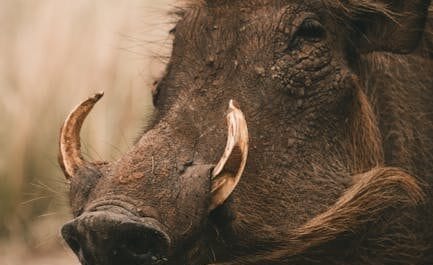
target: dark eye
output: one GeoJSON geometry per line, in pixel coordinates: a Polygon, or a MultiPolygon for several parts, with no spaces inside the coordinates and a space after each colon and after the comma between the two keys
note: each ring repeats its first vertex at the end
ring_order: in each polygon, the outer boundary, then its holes
{"type": "Polygon", "coordinates": [[[308,18],[309,19],[305,19],[298,29],[294,36],[294,38],[302,38],[307,40],[308,41],[318,41],[322,39],[326,36],[326,32],[322,24],[318,21],[316,19],[308,18]]]}

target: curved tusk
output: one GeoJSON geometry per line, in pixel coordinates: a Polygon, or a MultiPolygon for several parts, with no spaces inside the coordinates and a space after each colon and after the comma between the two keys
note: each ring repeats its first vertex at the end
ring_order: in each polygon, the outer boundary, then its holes
{"type": "Polygon", "coordinates": [[[59,152],[59,163],[64,172],[67,179],[72,178],[80,167],[84,166],[86,162],[81,155],[80,132],[83,122],[94,106],[105,93],[100,92],[84,101],[73,109],[66,119],[60,131],[59,152]]]}
{"type": "Polygon", "coordinates": [[[230,195],[238,183],[244,171],[247,162],[249,137],[248,133],[247,124],[245,117],[238,105],[234,100],[230,100],[227,117],[226,117],[228,129],[228,137],[224,153],[212,172],[212,193],[218,193],[218,196],[213,196],[213,199],[211,203],[211,210],[222,204],[226,198],[230,195]]]}

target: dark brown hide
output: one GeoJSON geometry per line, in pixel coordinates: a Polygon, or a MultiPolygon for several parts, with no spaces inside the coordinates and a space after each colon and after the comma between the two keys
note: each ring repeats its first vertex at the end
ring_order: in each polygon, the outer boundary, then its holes
{"type": "Polygon", "coordinates": [[[84,265],[150,264],[184,264],[197,265],[213,263],[230,264],[334,264],[357,265],[401,264],[428,265],[433,261],[433,162],[433,107],[432,14],[427,15],[430,1],[413,1],[365,0],[361,1],[317,0],[302,1],[292,0],[210,0],[206,1],[188,1],[175,11],[180,20],[173,31],[175,37],[172,55],[166,71],[155,91],[156,112],[154,121],[132,149],[117,161],[105,164],[85,162],[86,167],[76,169],[71,177],[71,204],[75,219],[62,232],[84,265]],[[223,152],[226,141],[224,114],[231,98],[237,101],[246,118],[250,137],[247,164],[242,178],[224,204],[214,210],[213,206],[211,170],[223,152]],[[123,222],[134,228],[123,236],[115,231],[124,230],[123,222]],[[96,230],[108,237],[104,239],[94,235],[96,230]],[[137,247],[119,242],[136,242],[137,247]],[[144,236],[131,237],[134,233],[144,236]]]}

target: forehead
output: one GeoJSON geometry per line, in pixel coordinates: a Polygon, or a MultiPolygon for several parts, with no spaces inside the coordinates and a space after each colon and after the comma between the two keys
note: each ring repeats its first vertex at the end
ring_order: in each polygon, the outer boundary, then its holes
{"type": "Polygon", "coordinates": [[[330,4],[331,0],[307,0],[303,1],[297,0],[188,0],[181,2],[179,15],[182,16],[194,14],[193,17],[204,17],[208,16],[218,18],[229,17],[233,19],[244,17],[254,13],[258,11],[260,13],[275,14],[287,12],[295,14],[299,12],[306,11],[317,13],[327,13],[332,9],[330,4]],[[278,12],[284,10],[284,12],[278,12]]]}
{"type": "Polygon", "coordinates": [[[331,6],[327,4],[330,0],[307,0],[303,1],[297,0],[186,0],[175,13],[180,18],[177,29],[179,29],[180,35],[187,33],[189,37],[198,35],[202,37],[195,37],[192,39],[214,37],[223,33],[228,35],[219,36],[224,40],[230,39],[230,32],[234,34],[238,37],[243,34],[247,35],[253,32],[263,31],[264,36],[270,35],[274,30],[287,25],[298,25],[292,20],[302,20],[302,17],[313,14],[322,19],[322,22],[327,22],[329,17],[333,18],[336,17],[331,6]],[[208,36],[208,32],[212,32],[212,36],[208,36]]]}

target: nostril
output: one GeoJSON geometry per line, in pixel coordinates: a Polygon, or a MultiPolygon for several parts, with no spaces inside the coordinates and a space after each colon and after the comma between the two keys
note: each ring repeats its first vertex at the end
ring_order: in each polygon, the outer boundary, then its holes
{"type": "Polygon", "coordinates": [[[136,262],[146,262],[152,264],[159,264],[165,262],[170,242],[166,234],[165,234],[160,230],[154,229],[142,224],[129,224],[120,229],[124,232],[121,232],[116,253],[126,259],[136,262]]]}
{"type": "Polygon", "coordinates": [[[161,264],[166,264],[170,246],[170,238],[158,221],[152,218],[144,218],[133,220],[123,215],[105,212],[93,212],[82,216],[73,221],[64,225],[60,231],[65,241],[77,256],[82,264],[118,264],[139,265],[148,264],[152,265],[161,264]]]}
{"type": "Polygon", "coordinates": [[[158,235],[157,236],[157,232],[150,232],[140,235],[132,235],[128,241],[122,244],[122,247],[126,249],[133,254],[140,255],[148,253],[164,252],[160,250],[165,250],[166,246],[163,240],[163,238],[158,235]]]}

